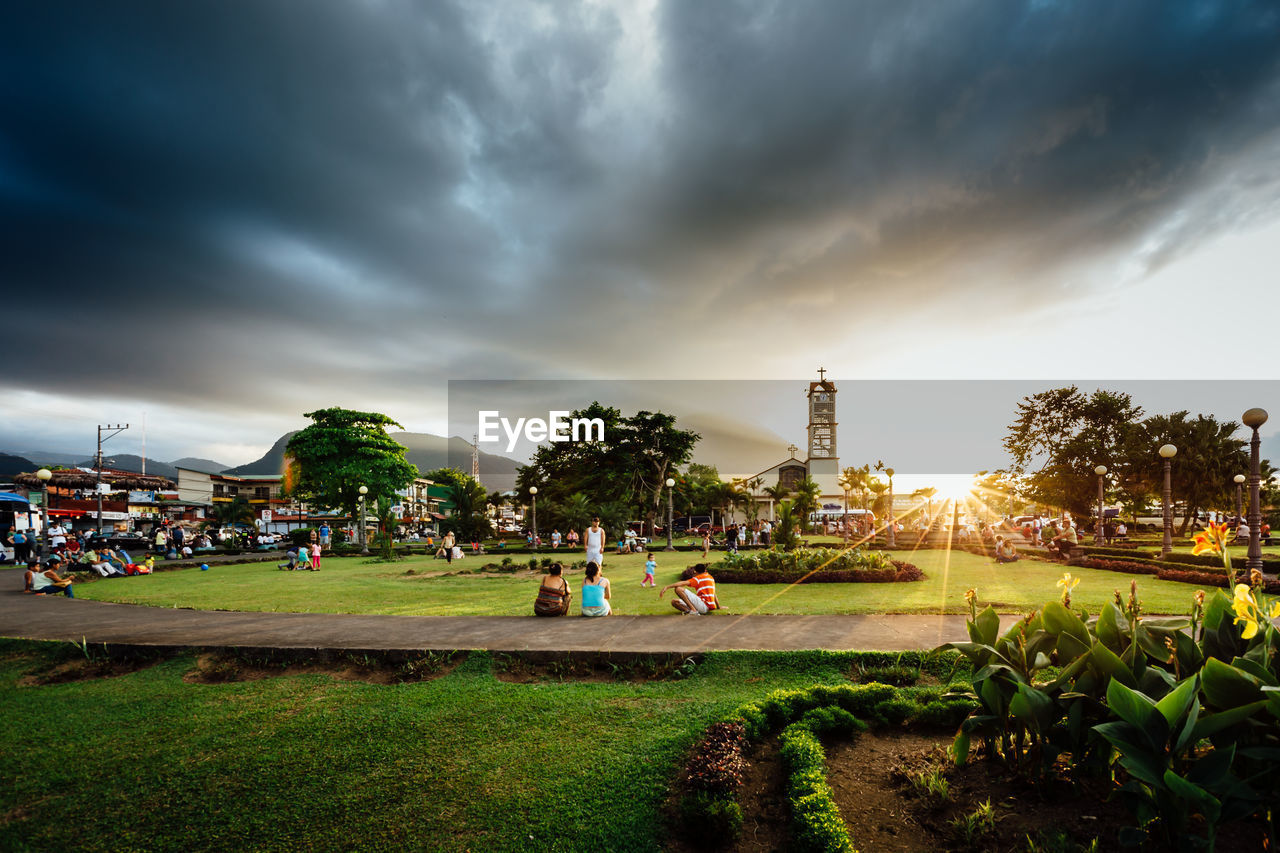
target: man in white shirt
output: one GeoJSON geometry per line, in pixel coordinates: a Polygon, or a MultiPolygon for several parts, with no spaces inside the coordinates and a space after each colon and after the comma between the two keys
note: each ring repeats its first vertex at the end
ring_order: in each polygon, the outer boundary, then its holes
{"type": "Polygon", "coordinates": [[[50,547],[55,549],[65,546],[67,531],[59,523],[55,522],[49,529],[48,532],[50,547]]]}

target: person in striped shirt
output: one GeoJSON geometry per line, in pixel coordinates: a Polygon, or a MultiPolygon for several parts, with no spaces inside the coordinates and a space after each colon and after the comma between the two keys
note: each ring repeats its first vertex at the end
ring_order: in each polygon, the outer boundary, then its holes
{"type": "Polygon", "coordinates": [[[669,589],[676,589],[676,594],[672,602],[672,606],[686,615],[706,615],[711,611],[719,609],[714,580],[708,571],[707,563],[693,565],[694,574],[689,579],[675,582],[662,588],[659,593],[659,599],[669,589]]]}

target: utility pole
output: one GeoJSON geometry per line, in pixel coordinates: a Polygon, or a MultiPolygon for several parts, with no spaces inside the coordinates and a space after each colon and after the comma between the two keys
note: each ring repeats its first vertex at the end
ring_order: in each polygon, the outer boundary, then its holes
{"type": "Polygon", "coordinates": [[[96,531],[99,537],[102,532],[102,506],[103,502],[101,486],[102,482],[102,467],[103,461],[102,446],[103,442],[129,428],[128,424],[97,425],[96,479],[97,506],[96,531]],[[109,433],[104,439],[104,431],[109,433]]]}

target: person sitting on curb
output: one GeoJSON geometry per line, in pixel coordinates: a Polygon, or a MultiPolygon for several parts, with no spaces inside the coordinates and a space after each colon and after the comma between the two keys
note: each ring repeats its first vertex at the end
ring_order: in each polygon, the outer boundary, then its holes
{"type": "Polygon", "coordinates": [[[707,615],[710,611],[719,609],[714,580],[708,570],[707,564],[701,563],[691,567],[696,572],[689,579],[676,582],[663,587],[659,594],[660,599],[668,589],[676,589],[676,594],[671,603],[673,607],[686,615],[707,615]]]}
{"type": "Polygon", "coordinates": [[[43,566],[33,566],[25,575],[26,591],[38,595],[63,593],[70,598],[74,598],[71,580],[60,577],[56,570],[62,565],[63,561],[61,557],[55,554],[48,557],[43,566]]]}
{"type": "Polygon", "coordinates": [[[1072,549],[1079,544],[1076,530],[1073,524],[1069,521],[1063,525],[1061,533],[1050,542],[1048,546],[1049,550],[1064,559],[1069,559],[1072,549]]]}

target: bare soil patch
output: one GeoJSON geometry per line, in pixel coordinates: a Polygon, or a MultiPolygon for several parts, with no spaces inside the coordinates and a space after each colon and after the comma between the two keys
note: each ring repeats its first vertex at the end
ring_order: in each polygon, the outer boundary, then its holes
{"type": "Polygon", "coordinates": [[[407,655],[402,653],[332,651],[255,650],[239,651],[216,650],[202,653],[197,658],[196,667],[183,677],[187,683],[214,684],[260,680],[269,678],[307,674],[323,674],[342,680],[381,684],[410,683],[431,680],[449,674],[466,656],[465,652],[425,652],[407,655]]]}
{"type": "Polygon", "coordinates": [[[494,655],[493,674],[499,681],[523,684],[562,681],[617,682],[640,683],[680,678],[692,673],[701,661],[701,656],[663,655],[649,655],[630,653],[602,653],[526,652],[494,655]]]}
{"type": "Polygon", "coordinates": [[[164,648],[150,649],[135,647],[96,647],[90,646],[85,653],[64,659],[52,665],[45,665],[22,676],[17,683],[19,687],[33,687],[116,677],[147,669],[175,655],[175,650],[164,648]]]}
{"type": "MultiPolygon", "coordinates": [[[[1028,850],[1083,851],[1097,838],[1099,850],[1119,850],[1118,830],[1133,823],[1127,810],[1117,799],[1107,803],[1103,787],[1074,787],[1062,779],[1037,785],[987,761],[974,761],[964,767],[955,767],[948,753],[951,733],[903,730],[867,733],[854,740],[827,743],[827,778],[857,850],[881,853],[932,853],[936,851],[982,851],[986,853],[1021,853],[1028,850]],[[926,794],[913,780],[932,772],[947,780],[945,796],[926,794]],[[990,802],[991,822],[966,832],[962,823],[990,802]]],[[[725,849],[745,853],[788,850],[790,817],[785,802],[785,776],[776,737],[754,747],[739,795],[744,819],[742,839],[725,849]]],[[[1265,849],[1264,833],[1259,821],[1247,821],[1222,828],[1216,849],[1224,851],[1265,849]]],[[[681,853],[698,849],[681,841],[676,831],[666,848],[681,853]]],[[[1164,850],[1158,846],[1147,846],[1144,853],[1164,850]]],[[[678,814],[674,798],[668,813],[678,814]]]]}

